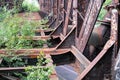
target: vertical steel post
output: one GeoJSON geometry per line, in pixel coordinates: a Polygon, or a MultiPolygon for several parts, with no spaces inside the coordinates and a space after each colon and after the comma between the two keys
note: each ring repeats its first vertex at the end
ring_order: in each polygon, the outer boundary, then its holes
{"type": "Polygon", "coordinates": [[[73,0],[68,0],[67,11],[66,17],[65,18],[65,22],[63,30],[63,35],[66,36],[68,27],[69,17],[71,9],[72,1],[73,0]]]}

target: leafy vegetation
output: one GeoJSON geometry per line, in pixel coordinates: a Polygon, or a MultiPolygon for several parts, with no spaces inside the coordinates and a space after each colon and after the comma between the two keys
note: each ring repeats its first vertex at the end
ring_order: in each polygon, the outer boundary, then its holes
{"type": "Polygon", "coordinates": [[[106,6],[110,4],[111,4],[112,0],[106,0],[102,7],[102,8],[99,15],[98,20],[103,20],[104,17],[107,12],[104,8],[106,6]]]}
{"type": "MultiPolygon", "coordinates": [[[[37,61],[36,65],[32,66],[30,66],[26,67],[25,72],[13,72],[9,73],[9,75],[13,75],[18,77],[22,80],[49,80],[49,77],[52,73],[54,66],[44,66],[48,64],[50,60],[48,59],[43,58],[45,57],[45,56],[43,52],[40,52],[39,56],[37,57],[37,61]]],[[[21,67],[26,66],[26,63],[28,66],[28,62],[25,60],[23,60],[20,56],[16,55],[15,55],[12,57],[4,56],[3,58],[2,56],[4,63],[0,64],[0,67],[21,67]]],[[[12,55],[15,53],[11,53],[12,55]]]]}
{"type": "MultiPolygon", "coordinates": [[[[99,14],[98,19],[99,20],[103,20],[105,15],[106,15],[107,11],[105,8],[104,10],[105,6],[106,6],[110,4],[111,4],[112,0],[106,0],[103,5],[99,14]]],[[[99,22],[95,24],[95,27],[97,27],[101,24],[99,22]]]]}
{"type": "Polygon", "coordinates": [[[37,62],[36,66],[29,66],[26,68],[27,76],[27,80],[50,80],[49,77],[51,74],[53,70],[53,66],[40,67],[49,63],[49,60],[44,58],[44,56],[43,52],[40,52],[40,54],[37,58],[38,62],[37,62]]]}
{"type": "MultiPolygon", "coordinates": [[[[32,37],[35,36],[35,29],[38,28],[47,28],[47,26],[39,27],[42,25],[46,24],[48,22],[47,18],[43,19],[39,21],[34,21],[28,20],[22,17],[20,17],[16,14],[15,13],[20,11],[21,9],[21,5],[15,6],[11,9],[8,10],[7,5],[6,6],[0,7],[0,38],[0,49],[5,49],[7,50],[6,53],[8,56],[0,55],[0,59],[1,57],[3,60],[2,64],[0,64],[0,67],[22,67],[28,65],[28,63],[19,56],[21,55],[16,55],[14,51],[10,51],[9,49],[16,49],[31,48],[37,47],[39,48],[43,47],[43,44],[47,42],[46,41],[40,40],[36,41],[32,40],[32,37]],[[30,36],[30,38],[29,40],[25,39],[26,36],[30,36]]],[[[46,59],[45,60],[43,52],[38,56],[37,60],[39,61],[34,66],[30,66],[26,68],[26,72],[12,72],[7,74],[9,75],[13,75],[18,77],[22,80],[49,80],[49,76],[52,72],[53,66],[49,67],[43,67],[39,68],[39,66],[44,66],[50,61],[46,59]],[[38,68],[35,68],[36,67],[38,68]]],[[[19,4],[15,2],[14,5],[15,5],[19,4]]],[[[15,0],[13,1],[17,1],[19,0],[15,0]]],[[[28,14],[29,16],[29,13],[28,14]]]]}
{"type": "Polygon", "coordinates": [[[0,3],[0,7],[2,7],[6,6],[7,9],[11,9],[13,13],[16,13],[24,11],[31,12],[40,11],[40,6],[38,2],[38,0],[1,0],[0,3]]]}
{"type": "Polygon", "coordinates": [[[5,18],[11,15],[11,10],[8,11],[6,7],[7,6],[2,7],[4,8],[0,7],[0,22],[4,20],[5,18]]]}
{"type": "Polygon", "coordinates": [[[29,12],[34,11],[40,11],[40,6],[38,2],[38,0],[24,0],[22,4],[22,6],[23,10],[27,11],[31,11],[29,12]]]}
{"type": "Polygon", "coordinates": [[[32,48],[36,46],[41,48],[42,46],[42,45],[46,42],[41,40],[37,41],[34,41],[30,39],[31,40],[27,40],[23,37],[28,36],[32,37],[31,38],[34,36],[35,36],[35,29],[41,25],[41,22],[40,21],[36,22],[30,21],[32,20],[27,20],[19,17],[16,15],[11,15],[7,17],[2,21],[0,23],[0,37],[1,35],[0,42],[0,48],[15,49],[28,48],[32,48]],[[21,36],[21,38],[18,37],[21,36]]]}
{"type": "Polygon", "coordinates": [[[1,0],[0,3],[0,8],[6,7],[7,9],[12,10],[12,13],[17,13],[21,11],[22,11],[22,6],[23,0],[1,0]]]}

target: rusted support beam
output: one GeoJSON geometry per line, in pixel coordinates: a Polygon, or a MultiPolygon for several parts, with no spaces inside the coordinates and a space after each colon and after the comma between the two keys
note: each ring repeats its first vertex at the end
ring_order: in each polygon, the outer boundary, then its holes
{"type": "Polygon", "coordinates": [[[67,11],[66,18],[65,19],[65,23],[63,29],[63,35],[66,36],[68,27],[69,17],[71,9],[72,4],[72,0],[68,0],[67,11]]]}
{"type": "Polygon", "coordinates": [[[55,25],[57,18],[53,19],[53,21],[49,24],[48,28],[54,29],[56,26],[55,25]]]}
{"type": "Polygon", "coordinates": [[[78,20],[77,22],[78,18],[77,19],[78,15],[77,11],[78,5],[78,0],[73,0],[73,16],[72,14],[73,18],[73,23],[71,24],[76,25],[76,28],[77,26],[78,20]]]}
{"type": "Polygon", "coordinates": [[[84,22],[84,18],[82,14],[80,14],[82,13],[77,10],[77,12],[84,22]]]}
{"type": "Polygon", "coordinates": [[[87,11],[86,14],[85,19],[80,32],[79,38],[78,42],[79,40],[78,44],[79,42],[79,47],[78,47],[81,52],[83,53],[83,52],[85,48],[89,38],[93,29],[94,25],[96,21],[101,8],[104,1],[105,0],[91,0],[87,11]]]}
{"type": "Polygon", "coordinates": [[[112,61],[112,69],[111,67],[112,80],[116,79],[115,78],[115,74],[116,75],[114,70],[115,64],[116,63],[115,60],[116,57],[118,52],[118,40],[117,42],[118,38],[118,12],[115,8],[114,10],[113,8],[112,12],[111,16],[112,14],[111,19],[111,25],[112,29],[115,29],[116,31],[117,32],[112,31],[113,34],[112,37],[116,37],[115,41],[116,41],[113,48],[112,61]],[[112,26],[113,26],[113,27],[112,28],[112,26]]]}
{"type": "Polygon", "coordinates": [[[71,51],[79,61],[85,68],[90,64],[90,62],[78,49],[74,46],[72,46],[71,49],[71,51]]]}
{"type": "Polygon", "coordinates": [[[90,0],[78,0],[78,6],[77,10],[78,16],[77,14],[78,18],[77,16],[77,23],[78,21],[76,29],[75,40],[76,40],[75,43],[76,47],[79,48],[79,44],[78,39],[79,41],[78,37],[79,38],[80,31],[85,18],[85,16],[89,3],[90,0]]]}
{"type": "Polygon", "coordinates": [[[54,0],[53,3],[53,13],[55,18],[57,18],[57,0],[54,0]]]}
{"type": "MultiPolygon", "coordinates": [[[[19,71],[20,71],[20,72],[25,70],[27,67],[9,67],[7,68],[0,68],[0,73],[6,72],[19,71]]],[[[39,67],[33,67],[36,68],[42,68],[46,66],[41,66],[39,67]]]]}
{"type": "Polygon", "coordinates": [[[117,36],[116,36],[118,33],[118,13],[116,9],[113,9],[112,11],[111,24],[111,33],[110,38],[106,43],[103,49],[102,50],[96,57],[89,65],[90,66],[86,66],[88,67],[78,76],[77,80],[82,80],[85,76],[95,65],[105,54],[108,50],[108,49],[114,45],[117,40],[117,36]]]}
{"type": "Polygon", "coordinates": [[[36,36],[30,37],[32,36],[27,36],[23,37],[19,36],[19,38],[30,40],[42,40],[46,39],[47,40],[52,38],[49,36],[36,36]]]}
{"type": "Polygon", "coordinates": [[[41,11],[44,11],[44,0],[39,0],[40,8],[41,11]]]}
{"type": "Polygon", "coordinates": [[[75,45],[75,39],[74,41],[75,37],[75,31],[76,25],[73,25],[72,29],[70,31],[64,38],[56,47],[56,49],[61,49],[70,48],[72,46],[70,45],[75,45]]]}
{"type": "Polygon", "coordinates": [[[110,23],[111,22],[111,18],[110,20],[97,20],[97,22],[106,23],[110,23]]]}
{"type": "Polygon", "coordinates": [[[1,55],[6,55],[7,56],[6,52],[9,51],[13,52],[18,55],[28,56],[32,56],[30,57],[34,56],[38,56],[41,51],[42,51],[46,54],[55,55],[63,54],[69,52],[70,50],[70,48],[62,49],[57,49],[57,50],[54,48],[45,48],[41,49],[21,49],[17,50],[13,49],[5,50],[7,49],[1,49],[0,52],[1,55]]]}
{"type": "Polygon", "coordinates": [[[62,0],[61,7],[60,6],[61,16],[64,22],[65,16],[65,12],[63,10],[65,7],[65,0],[62,0]]]}
{"type": "Polygon", "coordinates": [[[36,29],[35,32],[43,32],[41,31],[46,32],[50,32],[55,30],[53,29],[36,29]]]}
{"type": "Polygon", "coordinates": [[[57,25],[55,29],[50,35],[52,36],[56,36],[60,35],[61,32],[62,34],[63,28],[63,21],[64,20],[60,21],[58,25],[57,25]]]}
{"type": "Polygon", "coordinates": [[[63,41],[65,37],[61,32],[60,35],[60,39],[63,41]]]}

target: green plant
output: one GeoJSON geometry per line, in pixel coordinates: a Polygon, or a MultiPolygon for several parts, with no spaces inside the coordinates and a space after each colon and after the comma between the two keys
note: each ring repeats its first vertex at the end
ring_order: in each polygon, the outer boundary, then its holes
{"type": "MultiPolygon", "coordinates": [[[[28,48],[32,48],[36,47],[40,48],[42,47],[44,43],[46,43],[45,41],[41,40],[35,41],[31,39],[34,35],[35,37],[35,30],[36,28],[41,26],[41,25],[46,24],[48,20],[46,18],[45,20],[47,21],[41,20],[43,21],[35,21],[27,20],[24,18],[19,17],[18,15],[14,14],[13,13],[11,10],[7,10],[6,8],[2,9],[1,8],[0,17],[3,17],[1,18],[3,19],[0,18],[0,38],[1,36],[0,41],[0,49],[4,49],[8,50],[6,54],[8,55],[8,56],[0,55],[3,59],[5,62],[4,64],[0,64],[1,67],[18,67],[25,66],[26,63],[23,61],[21,57],[18,56],[20,55],[15,55],[15,52],[10,51],[9,49],[14,49],[18,50],[16,49],[28,48]],[[30,39],[29,40],[25,39],[26,36],[30,36],[30,39]],[[11,57],[8,57],[9,55],[11,57]]],[[[49,75],[51,74],[52,68],[53,67],[49,67],[41,68],[36,69],[35,66],[31,66],[30,69],[28,66],[27,71],[27,75],[28,73],[27,79],[26,76],[21,73],[9,73],[10,75],[14,75],[20,77],[21,79],[22,80],[36,80],[36,77],[35,79],[31,78],[32,74],[31,70],[35,70],[35,75],[32,76],[34,77],[40,73],[41,71],[41,77],[37,78],[40,80],[49,80],[49,75]],[[38,69],[38,73],[37,71],[38,69]]],[[[38,63],[36,64],[38,68],[41,64],[42,66],[48,63],[48,60],[44,58],[44,55],[40,55],[38,58],[38,63]]],[[[40,27],[42,28],[44,27],[40,27]]]]}
{"type": "MultiPolygon", "coordinates": [[[[14,54],[16,53],[12,52],[7,52],[7,54],[6,52],[7,56],[1,56],[0,58],[2,58],[3,59],[1,65],[0,63],[0,67],[22,67],[26,65],[27,63],[24,61],[23,60],[20,56],[14,54]]],[[[25,76],[26,75],[22,74],[22,72],[9,72],[4,74],[8,75],[12,75],[16,76],[20,78],[24,78],[25,76]]]]}
{"type": "Polygon", "coordinates": [[[104,17],[107,12],[104,8],[104,7],[108,5],[113,1],[111,0],[106,0],[102,7],[102,8],[98,17],[99,20],[103,20],[104,17]]]}
{"type": "Polygon", "coordinates": [[[41,48],[42,47],[45,42],[46,44],[46,42],[41,40],[37,41],[35,41],[31,39],[29,40],[25,39],[26,36],[28,36],[32,38],[34,35],[35,37],[35,30],[40,24],[41,26],[41,22],[40,21],[34,22],[36,21],[27,20],[23,18],[21,18],[16,15],[9,15],[9,16],[4,19],[4,20],[0,22],[0,37],[1,35],[0,42],[0,48],[15,49],[28,48],[32,48],[36,46],[41,48]],[[20,36],[22,37],[19,37],[20,36]]]}
{"type": "MultiPolygon", "coordinates": [[[[98,20],[103,20],[105,15],[107,12],[108,11],[104,9],[104,7],[110,4],[111,4],[112,0],[106,0],[103,5],[100,11],[98,18],[98,20]]],[[[96,27],[100,25],[100,23],[96,23],[96,27]]]]}
{"type": "MultiPolygon", "coordinates": [[[[20,56],[15,55],[11,57],[10,58],[11,54],[10,56],[6,56],[2,57],[4,62],[3,64],[0,64],[1,67],[21,67],[25,65],[25,62],[23,62],[22,58],[18,57],[20,56]]],[[[13,54],[13,53],[12,52],[12,54],[13,54]]]]}
{"type": "Polygon", "coordinates": [[[40,11],[40,7],[38,1],[39,0],[24,0],[22,4],[22,8],[26,11],[30,11],[31,12],[36,11],[40,11]]]}
{"type": "Polygon", "coordinates": [[[52,73],[54,67],[52,66],[50,66],[40,67],[49,63],[49,60],[44,58],[44,56],[43,52],[40,52],[40,54],[37,58],[38,62],[37,62],[36,66],[28,66],[26,69],[27,76],[27,80],[50,80],[49,77],[52,73]]]}
{"type": "Polygon", "coordinates": [[[12,10],[12,13],[17,13],[22,11],[22,4],[23,0],[1,0],[0,3],[0,8],[5,7],[5,5],[8,10],[12,10]]]}
{"type": "Polygon", "coordinates": [[[22,11],[22,6],[23,0],[13,0],[13,13],[17,13],[22,11]]]}
{"type": "MultiPolygon", "coordinates": [[[[8,71],[9,75],[15,76],[20,78],[20,80],[50,80],[49,77],[52,73],[53,71],[54,66],[45,66],[51,61],[48,59],[43,58],[45,57],[44,53],[41,51],[39,55],[38,57],[37,55],[37,61],[36,65],[32,66],[30,66],[26,67],[25,72],[11,72],[9,73],[8,71]]],[[[1,64],[0,63],[0,67],[22,67],[27,65],[25,64],[29,65],[26,60],[23,60],[19,55],[15,55],[15,53],[13,52],[9,53],[9,50],[7,54],[9,56],[2,56],[1,59],[2,57],[4,62],[1,64]]]]}
{"type": "Polygon", "coordinates": [[[11,10],[8,11],[6,6],[2,7],[4,8],[0,7],[0,23],[2,21],[7,17],[11,15],[11,10]]]}

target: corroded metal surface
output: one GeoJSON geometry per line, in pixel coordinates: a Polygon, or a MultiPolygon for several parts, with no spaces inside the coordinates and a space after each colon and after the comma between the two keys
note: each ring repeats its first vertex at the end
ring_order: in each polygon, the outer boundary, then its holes
{"type": "Polygon", "coordinates": [[[70,12],[72,4],[72,0],[68,0],[67,12],[66,13],[65,24],[63,29],[63,33],[65,37],[66,36],[68,28],[68,24],[70,12]]]}
{"type": "MultiPolygon", "coordinates": [[[[38,56],[40,51],[42,51],[47,55],[46,58],[50,58],[51,60],[51,56],[49,55],[56,55],[63,54],[68,52],[72,52],[79,61],[80,63],[80,68],[83,69],[79,75],[77,79],[78,80],[79,80],[83,79],[86,75],[95,65],[104,55],[107,51],[116,41],[117,37],[116,38],[118,29],[117,26],[117,18],[118,18],[116,10],[112,10],[112,15],[111,20],[107,21],[102,21],[98,20],[99,22],[104,23],[108,25],[111,23],[111,33],[110,38],[107,42],[102,50],[95,58],[91,63],[82,53],[85,51],[86,45],[88,41],[94,26],[97,19],[97,17],[104,1],[105,0],[39,0],[40,5],[41,7],[41,11],[46,12],[44,13],[52,14],[53,19],[54,18],[53,22],[49,25],[49,29],[51,25],[54,29],[50,30],[44,30],[37,29],[36,32],[40,32],[42,36],[35,36],[31,39],[36,40],[41,40],[39,39],[47,40],[53,38],[58,38],[58,36],[61,40],[61,42],[57,44],[57,46],[53,48],[35,49],[25,49],[15,50],[13,49],[9,51],[16,51],[16,53],[22,55],[22,53],[28,52],[31,54],[23,54],[24,56],[28,55],[27,56],[33,57],[31,58],[38,56]],[[47,36],[46,37],[45,32],[49,32],[49,31],[53,32],[49,35],[47,36]],[[89,2],[89,7],[88,5],[89,2]],[[71,24],[72,22],[72,26],[71,24]],[[81,64],[82,62],[82,66],[81,64]]],[[[0,52],[1,54],[5,54],[6,50],[5,49],[1,49],[0,52]]],[[[9,70],[14,69],[12,70],[21,69],[25,69],[23,68],[9,68],[9,70]]],[[[114,0],[115,4],[114,5],[118,4],[118,0],[114,0]]],[[[27,36],[24,38],[29,39],[32,37],[27,36]]],[[[52,59],[50,64],[51,66],[52,61],[52,59]]],[[[37,16],[37,19],[40,19],[40,17],[38,18],[37,16]]],[[[113,6],[115,7],[117,6],[113,6]]],[[[5,68],[4,69],[5,71],[5,68]]]]}
{"type": "Polygon", "coordinates": [[[100,10],[104,1],[102,0],[91,0],[89,5],[89,9],[87,11],[87,15],[86,13],[85,19],[80,32],[79,39],[79,43],[78,41],[79,45],[79,49],[82,53],[83,52],[87,43],[91,33],[93,29],[95,23],[100,10]]]}
{"type": "Polygon", "coordinates": [[[42,49],[21,49],[17,50],[13,49],[8,50],[2,49],[0,50],[0,54],[6,55],[7,50],[8,51],[12,51],[16,53],[17,54],[27,56],[32,56],[30,57],[34,56],[38,56],[40,52],[41,51],[42,51],[46,54],[57,55],[69,52],[70,51],[69,47],[68,49],[57,49],[57,50],[54,48],[44,48],[42,49]]]}
{"type": "Polygon", "coordinates": [[[118,13],[116,9],[113,9],[112,11],[111,24],[111,33],[110,38],[106,43],[103,49],[102,50],[95,58],[83,72],[78,76],[77,80],[80,80],[84,78],[85,76],[95,65],[105,54],[109,48],[113,46],[113,44],[117,41],[117,37],[118,31],[117,33],[118,29],[118,13]]]}

